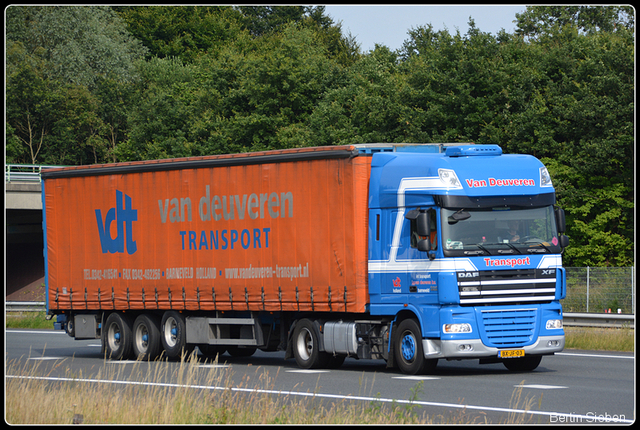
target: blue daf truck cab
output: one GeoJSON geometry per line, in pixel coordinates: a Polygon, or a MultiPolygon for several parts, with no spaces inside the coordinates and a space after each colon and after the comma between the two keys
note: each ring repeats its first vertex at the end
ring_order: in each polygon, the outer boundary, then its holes
{"type": "Polygon", "coordinates": [[[371,316],[396,316],[390,327],[391,336],[399,348],[391,356],[406,373],[418,373],[436,365],[438,359],[480,359],[481,364],[501,362],[510,370],[534,370],[543,357],[562,350],[564,346],[561,299],[566,296],[566,274],[562,266],[562,249],[568,245],[563,211],[555,206],[555,192],[547,169],[538,159],[529,155],[504,154],[498,145],[460,145],[443,147],[435,153],[401,147],[373,154],[369,193],[369,251],[368,274],[371,316]],[[395,323],[403,313],[413,313],[417,318],[419,328],[395,323]]]}

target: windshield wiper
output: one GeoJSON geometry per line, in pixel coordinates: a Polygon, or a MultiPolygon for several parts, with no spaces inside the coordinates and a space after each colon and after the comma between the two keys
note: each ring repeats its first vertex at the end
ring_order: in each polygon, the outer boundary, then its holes
{"type": "MultiPolygon", "coordinates": [[[[512,244],[507,242],[498,242],[494,243],[486,243],[483,245],[493,245],[491,246],[500,245],[505,245],[511,248],[507,251],[502,249],[497,249],[497,254],[513,253],[513,251],[517,252],[518,254],[522,254],[522,252],[516,247],[512,244]]],[[[487,249],[482,246],[482,244],[478,244],[477,246],[486,251],[489,252],[487,249]]]]}
{"type": "Polygon", "coordinates": [[[505,242],[504,245],[508,245],[512,250],[514,250],[520,254],[522,254],[522,253],[517,247],[512,244],[508,242],[505,242]]]}
{"type": "Polygon", "coordinates": [[[467,255],[478,255],[486,253],[486,254],[491,255],[492,255],[490,251],[481,244],[476,244],[477,247],[481,249],[481,251],[465,251],[464,254],[467,255]]]}
{"type": "MultiPolygon", "coordinates": [[[[537,253],[547,253],[545,252],[551,253],[551,250],[542,242],[535,242],[535,245],[527,245],[528,246],[527,250],[528,252],[537,253]],[[543,249],[537,248],[539,249],[533,248],[530,246],[537,246],[543,248],[543,249]]],[[[523,242],[526,246],[527,241],[523,242]]]]}

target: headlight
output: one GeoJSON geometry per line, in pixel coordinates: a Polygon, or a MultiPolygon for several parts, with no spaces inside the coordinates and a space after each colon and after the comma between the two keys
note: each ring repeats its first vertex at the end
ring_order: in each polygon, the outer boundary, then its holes
{"type": "Polygon", "coordinates": [[[443,332],[446,333],[470,333],[472,332],[472,328],[470,324],[466,323],[461,323],[457,324],[444,324],[443,327],[443,332]]]}
{"type": "Polygon", "coordinates": [[[563,327],[563,320],[561,319],[551,319],[546,321],[546,328],[547,330],[554,329],[562,329],[563,327]]]}

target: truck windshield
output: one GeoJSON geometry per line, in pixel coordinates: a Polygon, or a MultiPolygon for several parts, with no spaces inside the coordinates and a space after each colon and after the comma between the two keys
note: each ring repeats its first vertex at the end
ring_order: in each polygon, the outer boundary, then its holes
{"type": "Polygon", "coordinates": [[[467,209],[455,210],[443,208],[441,212],[441,217],[443,248],[445,256],[495,255],[512,254],[552,253],[560,253],[559,239],[556,226],[553,206],[533,208],[513,208],[503,207],[497,208],[467,209]]]}

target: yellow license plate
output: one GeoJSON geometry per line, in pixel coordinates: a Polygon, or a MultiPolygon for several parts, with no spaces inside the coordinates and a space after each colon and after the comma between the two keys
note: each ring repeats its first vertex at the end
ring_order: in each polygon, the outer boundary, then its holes
{"type": "Polygon", "coordinates": [[[522,349],[517,349],[519,350],[500,350],[498,353],[498,357],[503,358],[513,358],[524,357],[525,353],[526,352],[522,349]]]}

